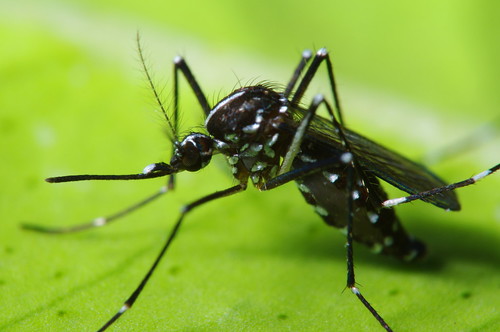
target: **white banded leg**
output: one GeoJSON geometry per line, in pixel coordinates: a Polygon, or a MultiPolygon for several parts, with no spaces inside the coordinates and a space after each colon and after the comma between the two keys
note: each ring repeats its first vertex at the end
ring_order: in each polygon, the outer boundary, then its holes
{"type": "Polygon", "coordinates": [[[432,196],[448,191],[454,190],[458,188],[465,187],[474,184],[480,180],[496,172],[500,167],[500,163],[491,168],[465,180],[454,183],[441,187],[422,192],[416,194],[398,198],[387,200],[381,204],[385,207],[391,207],[402,204],[432,196]]]}

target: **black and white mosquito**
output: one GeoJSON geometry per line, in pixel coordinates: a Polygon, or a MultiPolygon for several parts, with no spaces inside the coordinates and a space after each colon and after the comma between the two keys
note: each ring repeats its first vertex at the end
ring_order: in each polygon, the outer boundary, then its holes
{"type": "Polygon", "coordinates": [[[347,263],[347,286],[387,332],[392,330],[389,325],[361,293],[356,285],[354,269],[353,242],[359,242],[380,253],[408,261],[419,259],[425,254],[425,245],[406,232],[396,215],[393,206],[419,199],[446,210],[459,210],[460,206],[454,190],[474,183],[498,170],[499,164],[469,179],[448,185],[426,168],[380,145],[345,127],[336,87],[331,59],[325,48],[313,55],[310,51],[303,52],[301,59],[284,91],[278,91],[264,84],[240,87],[212,107],[184,59],[180,57],[174,58],[174,86],[172,115],[165,109],[146,67],[138,37],[139,55],[150,86],[166,120],[173,143],[173,153],[169,163],[160,162],[146,166],[142,173],[123,175],[73,175],[47,178],[47,182],[54,183],[93,180],[138,180],[169,176],[167,183],[156,193],[132,206],[109,216],[96,218],[89,223],[65,228],[48,228],[36,225],[22,225],[27,229],[49,233],[67,233],[103,226],[151,202],[174,188],[174,176],[183,171],[196,172],[209,164],[213,155],[219,153],[224,155],[238,184],[197,199],[183,207],[179,216],[156,259],[137,287],[116,313],[98,331],[106,330],[126,311],[132,307],[178,233],[186,215],[195,208],[209,202],[244,191],[249,180],[258,189],[265,192],[294,180],[306,201],[327,224],[341,229],[346,235],[347,263]],[[179,72],[183,75],[194,93],[206,117],[204,132],[191,132],[181,140],[178,136],[179,72]],[[333,101],[333,105],[322,95],[316,95],[308,106],[303,106],[302,99],[321,64],[325,64],[333,101]],[[412,195],[404,198],[389,199],[379,183],[380,179],[412,195]],[[328,113],[328,119],[315,114],[319,107],[324,107],[328,113]]]}

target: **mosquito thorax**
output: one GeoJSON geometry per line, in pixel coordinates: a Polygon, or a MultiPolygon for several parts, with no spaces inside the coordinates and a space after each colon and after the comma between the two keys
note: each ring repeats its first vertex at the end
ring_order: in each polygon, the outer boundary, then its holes
{"type": "Polygon", "coordinates": [[[291,116],[287,112],[289,102],[284,96],[265,86],[257,85],[238,89],[220,101],[212,110],[208,116],[205,125],[208,131],[213,138],[217,150],[226,156],[231,167],[233,175],[240,181],[246,181],[249,177],[256,186],[260,187],[265,180],[275,176],[279,167],[280,159],[285,153],[290,141],[289,134],[279,131],[279,125],[286,121],[291,116]]]}
{"type": "Polygon", "coordinates": [[[197,171],[209,164],[213,153],[213,139],[206,135],[201,133],[191,133],[184,138],[181,142],[176,144],[176,148],[170,161],[170,165],[177,170],[197,171]]]}

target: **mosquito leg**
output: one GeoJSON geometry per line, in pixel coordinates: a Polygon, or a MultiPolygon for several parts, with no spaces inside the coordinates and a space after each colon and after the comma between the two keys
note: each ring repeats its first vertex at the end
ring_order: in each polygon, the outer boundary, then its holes
{"type": "MultiPolygon", "coordinates": [[[[299,127],[291,145],[285,157],[283,165],[288,156],[293,162],[293,158],[297,155],[290,152],[293,149],[299,150],[304,135],[311,121],[315,114],[317,107],[322,103],[325,105],[338,134],[341,139],[346,151],[339,157],[330,161],[330,167],[334,164],[342,163],[349,165],[348,169],[347,192],[349,192],[347,206],[348,211],[346,248],[347,262],[347,285],[380,324],[388,331],[393,331],[385,321],[365,298],[356,286],[354,267],[353,242],[353,229],[354,211],[353,204],[354,194],[353,189],[354,175],[357,171],[355,158],[351,151],[349,144],[342,130],[342,126],[336,119],[332,108],[326,100],[321,95],[317,95],[312,102],[307,114],[302,121],[299,127]]],[[[293,179],[296,179],[310,174],[306,168],[291,171],[281,174],[265,183],[263,187],[266,189],[270,189],[285,183],[293,179]]],[[[315,167],[313,169],[318,170],[322,169],[317,162],[307,165],[315,167]]]]}
{"type": "Polygon", "coordinates": [[[362,303],[370,312],[386,331],[391,332],[392,330],[390,327],[370,303],[369,303],[356,286],[354,266],[353,241],[354,215],[354,206],[353,202],[354,198],[354,175],[360,176],[360,175],[356,166],[357,164],[354,154],[350,152],[351,150],[349,143],[342,129],[342,125],[337,121],[332,109],[328,102],[324,101],[326,107],[336,130],[339,135],[346,150],[341,156],[340,159],[344,164],[349,165],[347,177],[347,190],[348,194],[347,205],[348,212],[347,217],[346,253],[347,259],[347,281],[346,285],[358,298],[362,303]]]}
{"type": "Polygon", "coordinates": [[[340,157],[334,157],[332,158],[324,159],[316,162],[310,163],[300,168],[294,169],[270,179],[263,184],[258,190],[267,191],[273,189],[291,181],[296,180],[303,177],[317,173],[336,166],[340,164],[340,157]]]}
{"type": "Polygon", "coordinates": [[[97,331],[104,331],[109,327],[126,311],[131,308],[144,288],[153,273],[172,242],[176,236],[184,218],[190,211],[197,207],[214,200],[232,195],[245,190],[247,186],[246,183],[241,183],[237,185],[221,191],[219,191],[203,197],[193,202],[182,207],[180,216],[169,234],[165,243],[152,265],[137,287],[130,296],[123,304],[119,311],[97,331]]]}
{"type": "Polygon", "coordinates": [[[54,228],[31,224],[22,224],[21,226],[23,229],[46,233],[53,234],[58,234],[71,233],[93,228],[100,227],[107,225],[112,222],[124,216],[129,214],[138,209],[150,203],[158,198],[164,194],[168,191],[168,186],[166,185],[161,187],[159,191],[132,205],[111,215],[107,216],[102,216],[98,217],[87,223],[81,224],[75,226],[65,227],[56,227],[54,228]]]}
{"type": "MultiPolygon", "coordinates": [[[[294,105],[299,103],[322,62],[326,60],[327,70],[328,74],[336,111],[337,111],[338,121],[332,108],[322,95],[317,95],[311,104],[308,113],[301,123],[294,136],[294,140],[284,160],[285,167],[280,168],[281,175],[290,169],[290,164],[297,153],[304,135],[314,115],[319,104],[324,103],[340,138],[347,151],[351,151],[348,141],[342,129],[343,120],[339,97],[337,92],[332,63],[329,54],[325,48],[321,48],[317,52],[294,94],[291,104],[294,105]]],[[[291,81],[288,86],[295,85],[297,79],[294,73],[291,81]]],[[[297,70],[302,69],[300,63],[297,70]]]]}
{"type": "MultiPolygon", "coordinates": [[[[346,243],[347,267],[347,282],[346,286],[353,292],[374,317],[382,326],[387,331],[391,332],[392,330],[382,317],[378,313],[373,306],[369,303],[356,286],[355,278],[354,265],[353,242],[353,224],[354,216],[353,199],[353,194],[349,194],[347,203],[348,213],[346,243]]],[[[348,161],[348,157],[343,159],[351,165],[348,169],[347,189],[348,193],[353,193],[353,188],[355,165],[353,160],[348,161]]],[[[349,154],[352,156],[349,152],[344,154],[349,154]]]]}
{"type": "Polygon", "coordinates": [[[320,48],[322,49],[318,50],[310,65],[293,96],[291,103],[295,105],[299,103],[322,62],[326,60],[326,63],[330,85],[331,90],[339,120],[340,123],[344,123],[343,120],[339,97],[338,96],[335,80],[333,72],[333,66],[329,56],[329,54],[325,48],[320,48]]]}
{"type": "Polygon", "coordinates": [[[280,175],[285,173],[289,171],[291,167],[293,160],[298,153],[304,136],[314,116],[319,105],[324,104],[338,133],[341,139],[342,144],[343,144],[347,151],[351,150],[348,142],[343,132],[341,124],[336,120],[332,107],[328,103],[321,94],[315,96],[309,108],[307,113],[304,117],[296,131],[292,142],[283,160],[282,164],[278,173],[280,175]]]}
{"type": "MultiPolygon", "coordinates": [[[[173,61],[174,65],[174,91],[173,95],[174,109],[173,113],[174,129],[176,134],[179,132],[178,128],[179,98],[179,70],[183,74],[188,83],[195,95],[206,116],[210,113],[211,107],[208,102],[206,97],[201,88],[184,59],[180,56],[176,56],[173,61]]],[[[175,179],[172,175],[169,180],[169,187],[174,187],[175,183],[175,179]]],[[[178,141],[178,137],[175,137],[175,142],[178,141]]],[[[175,143],[174,144],[174,151],[175,149],[175,143]]]]}
{"type": "Polygon", "coordinates": [[[284,97],[288,99],[299,78],[308,62],[312,56],[312,54],[310,50],[304,50],[302,54],[301,59],[292,76],[292,77],[287,85],[287,86],[284,93],[284,97]]]}
{"type": "Polygon", "coordinates": [[[294,159],[298,153],[304,136],[315,114],[318,107],[324,100],[323,95],[316,95],[311,104],[306,115],[301,122],[297,129],[295,133],[291,144],[285,156],[278,172],[279,175],[283,174],[287,172],[291,169],[292,163],[294,159]]]}
{"type": "Polygon", "coordinates": [[[322,104],[324,104],[330,114],[345,147],[348,152],[349,150],[347,141],[342,131],[341,126],[336,120],[331,107],[321,94],[315,96],[306,114],[297,129],[291,144],[284,158],[277,176],[267,181],[262,186],[259,190],[269,190],[296,179],[308,175],[318,172],[339,164],[340,161],[338,157],[331,158],[311,163],[302,168],[298,169],[290,170],[293,161],[299,151],[304,135],[316,113],[317,108],[322,104]]]}
{"type": "Polygon", "coordinates": [[[418,193],[413,195],[387,200],[381,204],[385,207],[390,207],[410,202],[415,200],[422,199],[427,197],[432,196],[459,188],[471,185],[488,176],[500,169],[500,163],[491,168],[476,175],[468,179],[441,187],[418,193]]]}
{"type": "MultiPolygon", "coordinates": [[[[183,74],[188,83],[195,95],[206,116],[210,113],[211,107],[208,102],[206,97],[201,88],[184,59],[180,56],[176,56],[173,61],[174,65],[174,88],[173,97],[174,109],[173,113],[174,131],[177,135],[178,131],[178,127],[179,99],[179,71],[183,74]]],[[[173,174],[169,179],[169,187],[172,188],[175,186],[175,177],[173,174]]],[[[178,137],[176,135],[174,142],[173,151],[175,151],[176,145],[174,143],[178,141],[178,137]]]]}
{"type": "Polygon", "coordinates": [[[174,108],[178,107],[176,101],[178,102],[178,96],[176,92],[178,92],[177,81],[178,83],[177,74],[180,69],[188,83],[193,91],[196,97],[206,116],[209,114],[212,108],[209,104],[205,95],[202,91],[200,86],[191,71],[187,64],[183,58],[178,56],[173,59],[174,65],[174,80],[176,84],[174,88],[174,108]]]}
{"type": "MultiPolygon", "coordinates": [[[[169,190],[169,186],[162,186],[159,191],[147,197],[143,200],[116,213],[109,216],[104,216],[98,217],[87,223],[68,227],[59,227],[53,228],[30,224],[22,224],[21,227],[25,229],[46,233],[54,234],[69,233],[106,225],[113,221],[122,217],[146,205],[155,200],[164,194],[169,190]]],[[[169,175],[176,171],[174,168],[167,164],[161,162],[159,163],[151,164],[145,167],[142,173],[135,174],[115,175],[73,175],[47,178],[46,181],[50,183],[56,183],[80,181],[95,180],[137,180],[160,177],[169,175]]]]}
{"type": "MultiPolygon", "coordinates": [[[[290,181],[316,173],[342,163],[350,165],[348,168],[348,192],[353,192],[353,175],[355,171],[354,166],[353,154],[349,152],[345,152],[339,157],[324,160],[308,164],[302,168],[292,170],[267,181],[259,190],[270,190],[286,183],[290,181]]],[[[375,318],[387,331],[393,331],[384,320],[364,297],[356,286],[354,270],[353,241],[353,193],[348,197],[348,205],[347,240],[346,251],[347,249],[347,286],[352,291],[375,318]]]]}

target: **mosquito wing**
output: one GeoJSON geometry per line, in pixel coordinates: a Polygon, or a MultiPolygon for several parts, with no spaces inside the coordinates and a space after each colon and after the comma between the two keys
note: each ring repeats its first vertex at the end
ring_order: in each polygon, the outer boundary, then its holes
{"type": "MultiPolygon", "coordinates": [[[[414,194],[447,185],[446,183],[422,165],[414,162],[393,151],[386,148],[346,128],[342,128],[344,132],[357,161],[364,170],[372,173],[394,186],[410,194],[414,194]]],[[[305,140],[318,144],[323,145],[325,149],[331,149],[340,150],[344,149],[340,138],[336,132],[335,128],[331,121],[315,115],[305,136],[305,140]]],[[[422,199],[441,208],[453,210],[459,210],[460,206],[456,195],[454,191],[449,191],[422,199]]],[[[306,113],[306,110],[294,107],[291,111],[293,118],[293,123],[284,124],[284,130],[294,131],[297,125],[306,113]]]]}

